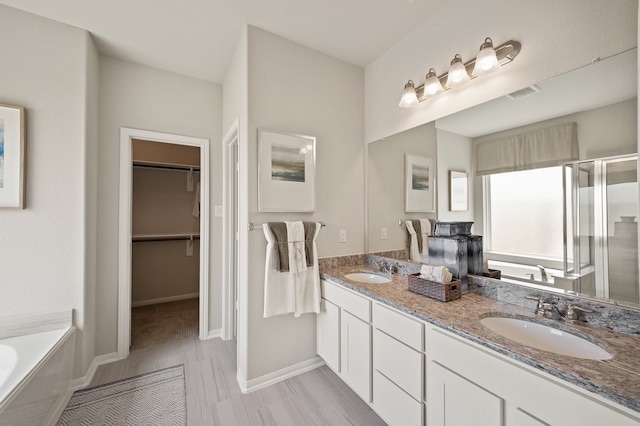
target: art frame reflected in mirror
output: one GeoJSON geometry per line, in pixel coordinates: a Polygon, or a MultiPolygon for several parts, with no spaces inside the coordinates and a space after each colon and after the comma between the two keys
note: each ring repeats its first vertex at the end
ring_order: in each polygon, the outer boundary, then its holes
{"type": "Polygon", "coordinates": [[[469,185],[468,178],[468,173],[465,171],[461,171],[449,170],[449,211],[456,212],[463,212],[469,210],[469,200],[468,189],[469,185]]]}

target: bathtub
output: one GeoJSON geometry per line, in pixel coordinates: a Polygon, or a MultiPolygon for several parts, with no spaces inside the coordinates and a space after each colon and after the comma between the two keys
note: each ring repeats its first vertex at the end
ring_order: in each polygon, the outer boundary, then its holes
{"type": "Polygon", "coordinates": [[[555,277],[559,276],[563,276],[563,271],[549,268],[545,268],[548,277],[548,281],[542,281],[541,270],[537,267],[538,266],[499,261],[489,260],[488,263],[490,269],[496,269],[501,271],[502,278],[513,279],[540,285],[550,286],[554,286],[555,277]]]}
{"type": "Polygon", "coordinates": [[[50,325],[34,329],[26,329],[27,334],[17,335],[14,329],[9,337],[0,338],[0,425],[31,425],[54,424],[65,406],[71,394],[70,388],[75,346],[75,327],[68,325],[66,327],[50,329],[50,325]]]}

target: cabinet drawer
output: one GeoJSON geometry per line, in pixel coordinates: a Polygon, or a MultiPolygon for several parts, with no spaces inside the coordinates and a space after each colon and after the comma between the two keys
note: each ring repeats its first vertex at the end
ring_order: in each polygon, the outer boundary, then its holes
{"type": "Polygon", "coordinates": [[[423,358],[422,353],[411,348],[376,329],[373,336],[374,342],[373,361],[374,369],[381,373],[401,388],[415,399],[421,402],[423,391],[423,358]]]}
{"type": "Polygon", "coordinates": [[[322,297],[331,302],[355,316],[370,324],[371,320],[371,315],[370,300],[369,300],[363,296],[360,296],[352,292],[327,281],[323,280],[321,282],[322,297]]]}
{"type": "Polygon", "coordinates": [[[383,331],[389,335],[419,351],[423,351],[423,324],[418,321],[378,303],[373,303],[373,323],[376,328],[383,331]]]}
{"type": "Polygon", "coordinates": [[[423,404],[415,400],[378,371],[374,371],[373,378],[373,405],[376,412],[391,426],[421,426],[423,423],[423,404]]]}

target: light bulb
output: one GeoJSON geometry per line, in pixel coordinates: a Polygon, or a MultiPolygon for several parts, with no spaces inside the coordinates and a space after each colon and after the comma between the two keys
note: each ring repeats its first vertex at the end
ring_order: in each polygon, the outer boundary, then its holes
{"type": "Polygon", "coordinates": [[[428,74],[426,75],[426,79],[424,89],[425,94],[429,96],[435,96],[443,92],[444,90],[436,74],[436,70],[430,67],[428,74]]]}
{"type": "Polygon", "coordinates": [[[493,47],[492,41],[488,36],[480,47],[480,50],[476,59],[474,68],[473,75],[476,76],[488,73],[496,70],[500,67],[497,58],[496,53],[493,47]]]}
{"type": "Polygon", "coordinates": [[[416,106],[419,104],[413,80],[409,80],[405,85],[399,104],[400,107],[404,108],[408,108],[416,106]]]}
{"type": "Polygon", "coordinates": [[[470,77],[466,70],[466,68],[462,61],[461,55],[456,54],[451,62],[451,65],[447,75],[446,88],[452,88],[463,84],[470,80],[470,77]]]}

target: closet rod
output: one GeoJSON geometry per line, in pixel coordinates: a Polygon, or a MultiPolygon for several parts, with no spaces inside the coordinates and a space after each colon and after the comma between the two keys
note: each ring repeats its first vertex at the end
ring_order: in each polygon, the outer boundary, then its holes
{"type": "Polygon", "coordinates": [[[135,161],[132,166],[135,168],[160,169],[167,170],[171,170],[188,171],[192,169],[195,172],[200,172],[200,166],[177,165],[163,164],[138,163],[136,163],[135,161]]]}
{"type": "Polygon", "coordinates": [[[135,242],[163,241],[172,241],[181,240],[200,239],[199,233],[187,234],[181,233],[183,234],[140,234],[132,236],[132,241],[135,242]]]}
{"type": "MultiPolygon", "coordinates": [[[[263,226],[264,225],[260,224],[249,223],[248,226],[248,230],[250,231],[257,230],[261,230],[263,226]]],[[[326,225],[325,223],[321,222],[320,221],[321,227],[325,227],[326,225]]]]}

